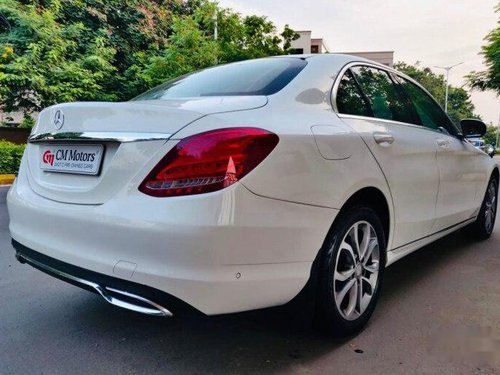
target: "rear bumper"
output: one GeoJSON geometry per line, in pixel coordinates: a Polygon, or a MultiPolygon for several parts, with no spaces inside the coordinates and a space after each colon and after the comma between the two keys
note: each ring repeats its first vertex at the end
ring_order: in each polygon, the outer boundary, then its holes
{"type": "Polygon", "coordinates": [[[59,261],[28,248],[13,239],[12,244],[16,251],[16,258],[22,263],[26,263],[43,272],[57,278],[102,296],[104,300],[114,305],[134,311],[149,315],[166,317],[181,316],[202,315],[198,310],[178,299],[162,291],[143,285],[101,274],[59,261]]]}
{"type": "Polygon", "coordinates": [[[106,278],[99,285],[142,296],[170,309],[173,299],[191,307],[187,310],[202,312],[208,315],[236,312],[284,304],[294,298],[305,285],[310,276],[311,266],[335,217],[337,210],[292,203],[259,197],[238,184],[219,192],[197,196],[159,199],[124,190],[103,205],[79,205],[56,202],[34,194],[22,173],[9,192],[7,200],[10,218],[9,228],[17,251],[29,258],[48,257],[49,265],[57,261],[55,270],[75,267],[77,276],[90,276],[80,278],[93,282],[106,278]]]}

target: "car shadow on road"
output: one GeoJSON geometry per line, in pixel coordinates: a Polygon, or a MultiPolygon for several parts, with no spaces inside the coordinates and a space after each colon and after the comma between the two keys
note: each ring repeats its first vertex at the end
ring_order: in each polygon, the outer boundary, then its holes
{"type": "Polygon", "coordinates": [[[381,304],[394,298],[404,290],[411,294],[411,289],[417,285],[420,280],[428,278],[432,274],[438,272],[441,267],[466,254],[471,251],[474,251],[477,246],[477,240],[473,239],[462,231],[458,231],[447,236],[410,254],[387,268],[384,283],[385,281],[384,289],[381,298],[381,304]]]}
{"type": "MultiPolygon", "coordinates": [[[[312,323],[312,315],[307,309],[301,310],[301,304],[244,313],[221,316],[184,319],[173,319],[151,318],[109,306],[96,297],[82,293],[82,297],[71,301],[71,319],[80,332],[85,332],[86,340],[99,346],[99,350],[104,350],[109,354],[120,348],[119,359],[128,355],[131,368],[149,368],[152,372],[164,370],[190,372],[198,372],[202,369],[209,373],[235,372],[256,372],[266,368],[269,372],[284,371],[295,366],[307,366],[307,363],[341,348],[354,351],[355,347],[344,342],[334,341],[314,329],[312,323]]],[[[384,318],[377,315],[385,305],[396,306],[399,293],[412,293],[419,281],[439,271],[440,266],[473,249],[472,242],[459,232],[428,246],[398,262],[386,270],[386,278],[381,300],[374,321],[384,318]]],[[[376,334],[377,327],[373,322],[367,329],[376,334]]],[[[61,310],[56,310],[53,314],[61,314],[61,310]]],[[[114,355],[108,355],[112,361],[114,355]]]]}

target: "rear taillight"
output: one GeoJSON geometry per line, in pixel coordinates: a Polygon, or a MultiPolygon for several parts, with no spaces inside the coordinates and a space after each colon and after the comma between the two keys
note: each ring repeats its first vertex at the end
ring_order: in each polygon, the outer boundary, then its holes
{"type": "Polygon", "coordinates": [[[148,195],[160,197],[178,196],[200,194],[216,191],[232,185],[251,171],[268,156],[280,140],[276,134],[257,128],[228,128],[210,131],[185,138],[169,151],[140,185],[139,190],[148,195]]]}

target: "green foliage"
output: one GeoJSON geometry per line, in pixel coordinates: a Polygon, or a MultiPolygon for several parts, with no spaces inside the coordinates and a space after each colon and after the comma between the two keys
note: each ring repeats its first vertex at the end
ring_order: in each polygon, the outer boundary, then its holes
{"type": "Polygon", "coordinates": [[[216,64],[218,60],[218,44],[211,36],[207,36],[199,27],[194,15],[185,17],[175,17],[172,26],[173,33],[169,39],[169,44],[168,48],[164,49],[161,54],[151,56],[145,62],[142,68],[136,66],[132,67],[135,73],[134,81],[139,83],[138,90],[143,91],[145,89],[154,86],[168,79],[176,77],[202,68],[216,64]]]}
{"type": "MultiPolygon", "coordinates": [[[[420,66],[418,61],[414,66],[403,62],[399,62],[394,65],[394,68],[409,76],[414,79],[427,89],[432,96],[444,107],[446,85],[444,76],[433,73],[430,68],[420,66]]],[[[448,99],[448,114],[453,121],[458,125],[461,119],[470,118],[480,118],[474,113],[475,107],[471,100],[470,95],[464,88],[456,87],[450,85],[448,99]]]]}
{"type": "MultiPolygon", "coordinates": [[[[496,144],[497,132],[497,127],[492,125],[488,125],[490,126],[487,126],[487,132],[483,138],[485,142],[485,144],[496,144]]],[[[497,147],[499,146],[498,144],[497,147]]]]}
{"type": "Polygon", "coordinates": [[[108,77],[115,69],[111,62],[116,51],[106,45],[103,37],[95,37],[90,41],[85,51],[81,51],[78,41],[85,31],[85,25],[78,23],[61,26],[58,21],[61,5],[59,1],[51,1],[47,8],[37,8],[33,5],[26,5],[10,0],[4,0],[0,5],[0,12],[11,21],[11,32],[2,34],[1,40],[5,50],[9,47],[12,51],[6,58],[2,58],[0,68],[0,101],[7,111],[23,108],[27,112],[37,111],[47,106],[60,101],[91,100],[111,100],[116,98],[113,93],[109,94],[106,88],[108,77]]]}
{"type": "Polygon", "coordinates": [[[26,113],[24,116],[22,121],[20,125],[18,126],[21,128],[31,128],[35,125],[35,121],[33,118],[33,117],[26,113]]]}
{"type": "Polygon", "coordinates": [[[139,63],[132,66],[125,74],[131,83],[133,92],[138,93],[167,80],[187,73],[217,64],[275,55],[285,54],[291,40],[297,39],[298,34],[286,26],[281,38],[277,36],[275,26],[264,17],[252,16],[242,17],[228,9],[220,9],[213,3],[202,1],[197,1],[196,6],[191,3],[189,14],[180,16],[173,16],[171,29],[172,33],[167,40],[167,48],[149,56],[142,54],[137,55],[139,63]],[[217,18],[218,38],[214,40],[215,18],[217,18]]]}
{"type": "Polygon", "coordinates": [[[20,110],[29,113],[59,102],[127,100],[163,81],[211,65],[286,53],[292,41],[299,36],[287,26],[279,36],[274,24],[265,17],[241,15],[207,0],[0,0],[0,107],[7,111],[20,110]],[[217,20],[218,38],[214,40],[215,16],[217,20]]]}
{"type": "Polygon", "coordinates": [[[0,141],[0,174],[17,174],[20,164],[22,156],[24,151],[25,145],[17,145],[13,143],[1,140],[0,141]]]}
{"type": "Polygon", "coordinates": [[[291,47],[291,42],[298,39],[300,35],[292,29],[290,28],[288,24],[286,24],[284,28],[284,30],[281,34],[281,38],[282,37],[284,42],[283,45],[283,49],[288,53],[291,47]]]}
{"type": "MultiPolygon", "coordinates": [[[[472,88],[478,89],[482,91],[489,90],[497,91],[495,92],[500,95],[500,17],[496,28],[491,31],[486,37],[487,44],[482,47],[482,53],[485,59],[485,63],[487,67],[487,71],[477,72],[473,72],[468,76],[469,84],[472,88]]],[[[500,1],[495,10],[500,13],[500,1]]]]}

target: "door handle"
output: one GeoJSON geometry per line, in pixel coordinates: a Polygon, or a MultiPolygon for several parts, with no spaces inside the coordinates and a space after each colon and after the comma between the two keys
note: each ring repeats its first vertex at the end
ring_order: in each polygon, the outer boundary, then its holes
{"type": "Polygon", "coordinates": [[[444,139],[437,139],[437,143],[439,147],[446,149],[448,148],[450,143],[449,142],[448,140],[444,139]]]}
{"type": "Polygon", "coordinates": [[[374,137],[375,142],[380,145],[386,147],[390,146],[394,141],[395,140],[392,134],[388,133],[374,133],[373,137],[374,137]]]}

